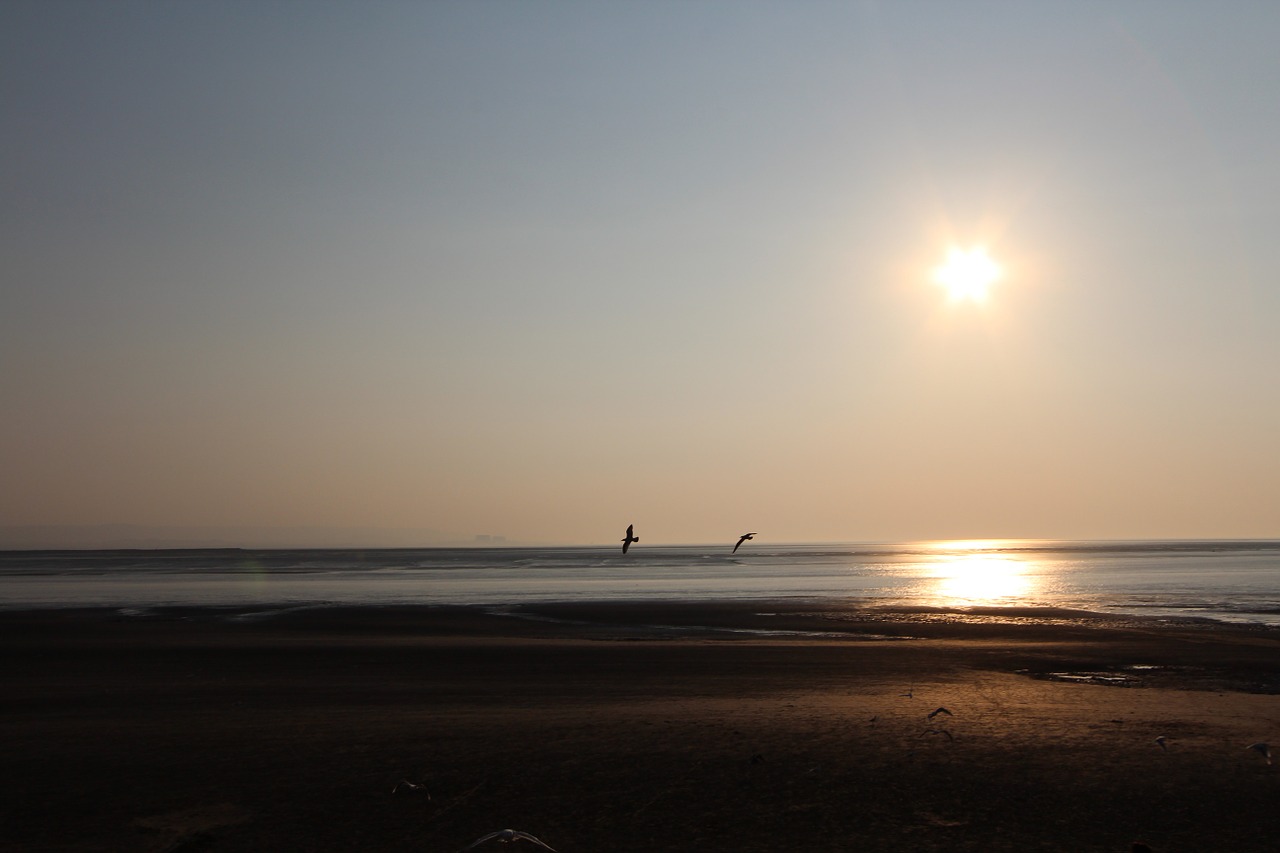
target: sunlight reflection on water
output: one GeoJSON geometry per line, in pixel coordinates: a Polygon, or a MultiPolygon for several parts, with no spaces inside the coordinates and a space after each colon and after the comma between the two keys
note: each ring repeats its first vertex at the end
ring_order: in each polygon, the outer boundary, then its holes
{"type": "Polygon", "coordinates": [[[927,578],[932,585],[932,604],[939,606],[990,604],[1030,603],[1039,591],[1037,577],[1026,562],[1011,557],[982,554],[941,556],[932,567],[932,577],[927,578]]]}
{"type": "Polygon", "coordinates": [[[615,548],[394,549],[368,552],[317,549],[58,552],[0,552],[0,608],[94,606],[137,607],[207,605],[509,604],[535,601],[777,599],[953,609],[992,607],[1054,607],[1164,617],[1183,616],[1280,625],[1280,541],[1065,543],[1009,540],[888,544],[752,546],[733,553],[730,546],[644,546],[624,556],[615,548]]]}

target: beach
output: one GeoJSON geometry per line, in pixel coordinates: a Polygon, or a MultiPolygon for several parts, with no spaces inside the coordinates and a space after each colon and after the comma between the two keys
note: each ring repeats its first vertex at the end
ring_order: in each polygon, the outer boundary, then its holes
{"type": "Polygon", "coordinates": [[[416,606],[302,608],[279,612],[241,608],[65,609],[0,611],[2,729],[5,746],[0,851],[457,851],[490,832],[510,827],[533,834],[561,853],[616,851],[984,850],[1126,851],[1138,840],[1158,851],[1275,850],[1280,770],[1248,745],[1280,738],[1280,632],[1273,628],[1104,616],[1071,611],[862,607],[760,600],[537,603],[505,608],[416,606]]]}

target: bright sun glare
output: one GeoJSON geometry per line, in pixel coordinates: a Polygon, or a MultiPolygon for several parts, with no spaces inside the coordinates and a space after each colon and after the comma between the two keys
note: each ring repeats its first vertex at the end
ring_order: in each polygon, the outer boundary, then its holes
{"type": "Polygon", "coordinates": [[[1016,560],[977,553],[959,556],[949,556],[942,559],[937,567],[936,593],[946,602],[991,603],[1026,597],[1034,588],[1034,581],[1026,572],[1027,566],[1016,560]]]}
{"type": "Polygon", "coordinates": [[[1001,277],[1001,269],[989,256],[985,247],[978,246],[965,250],[955,247],[949,250],[946,261],[934,270],[934,280],[947,288],[950,298],[954,301],[982,301],[986,299],[990,285],[1001,277]]]}

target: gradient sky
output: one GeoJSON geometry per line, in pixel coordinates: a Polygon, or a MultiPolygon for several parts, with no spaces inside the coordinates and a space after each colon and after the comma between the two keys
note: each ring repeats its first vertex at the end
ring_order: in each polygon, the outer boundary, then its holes
{"type": "Polygon", "coordinates": [[[719,541],[760,530],[758,541],[878,541],[927,538],[1280,537],[1280,3],[1116,2],[420,2],[7,2],[0,6],[2,273],[0,300],[0,525],[424,529],[435,543],[488,534],[539,544],[612,543],[632,521],[646,544],[719,541]],[[930,275],[951,246],[985,245],[1004,271],[985,304],[953,303],[930,275]]]}

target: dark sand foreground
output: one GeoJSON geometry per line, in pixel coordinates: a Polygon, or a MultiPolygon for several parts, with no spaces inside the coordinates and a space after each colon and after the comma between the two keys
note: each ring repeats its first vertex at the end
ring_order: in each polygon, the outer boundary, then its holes
{"type": "MultiPolygon", "coordinates": [[[[1247,745],[1280,738],[1280,634],[1261,630],[1106,620],[1075,613],[1021,618],[915,612],[817,611],[802,604],[745,604],[536,605],[499,614],[464,608],[323,609],[246,618],[241,611],[185,610],[126,616],[113,611],[0,612],[0,721],[4,746],[0,849],[18,851],[456,851],[490,831],[510,827],[534,833],[562,853],[618,851],[1126,851],[1139,839],[1158,851],[1280,850],[1280,771],[1247,745]],[[403,778],[431,791],[392,793],[403,778]]],[[[534,849],[491,843],[479,850],[534,849]]]]}

